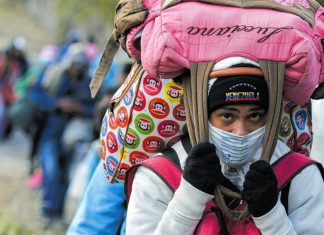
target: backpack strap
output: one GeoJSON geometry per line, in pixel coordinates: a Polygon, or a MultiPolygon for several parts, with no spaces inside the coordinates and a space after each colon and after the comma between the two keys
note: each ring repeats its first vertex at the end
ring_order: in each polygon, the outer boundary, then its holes
{"type": "Polygon", "coordinates": [[[277,177],[278,181],[278,187],[281,192],[281,197],[280,199],[282,204],[285,208],[285,209],[288,214],[288,203],[289,191],[291,183],[292,178],[309,165],[316,164],[321,173],[321,174],[324,179],[324,173],[323,166],[319,163],[309,158],[304,155],[294,152],[290,152],[285,156],[277,161],[273,164],[273,168],[277,177]],[[293,167],[289,168],[285,167],[286,163],[287,164],[293,167]]]}
{"type": "MultiPolygon", "coordinates": [[[[166,184],[173,192],[179,187],[181,179],[182,171],[180,167],[171,159],[167,156],[163,155],[157,155],[133,166],[127,173],[125,184],[126,184],[126,193],[129,199],[132,189],[132,183],[137,170],[139,166],[143,166],[150,169],[156,173],[166,184]]],[[[279,190],[283,190],[298,173],[308,166],[313,164],[317,165],[324,179],[324,170],[322,165],[314,160],[301,154],[294,152],[290,152],[278,160],[272,165],[274,172],[277,177],[278,181],[278,186],[279,190]],[[291,167],[286,167],[288,165],[291,167]]]]}
{"type": "Polygon", "coordinates": [[[181,179],[182,173],[182,171],[180,167],[175,164],[172,160],[167,157],[163,155],[157,155],[144,161],[138,164],[133,166],[127,171],[126,175],[125,186],[126,184],[125,190],[126,194],[129,200],[131,194],[132,188],[132,183],[134,179],[137,170],[139,166],[143,166],[150,169],[158,175],[166,184],[173,192],[179,187],[181,179]]]}
{"type": "Polygon", "coordinates": [[[305,168],[310,165],[315,164],[317,165],[323,177],[323,168],[321,164],[310,158],[298,153],[294,152],[290,152],[272,164],[273,169],[278,181],[278,186],[279,190],[283,190],[290,182],[293,178],[305,168]]]}
{"type": "MultiPolygon", "coordinates": [[[[189,91],[190,92],[185,92],[183,97],[186,114],[187,125],[191,143],[194,145],[203,142],[208,141],[208,113],[206,108],[207,106],[207,94],[208,81],[214,62],[192,62],[190,65],[190,79],[186,78],[182,79],[184,90],[189,91]]],[[[269,89],[270,96],[269,103],[268,117],[266,125],[264,140],[262,151],[262,159],[269,162],[275,148],[278,138],[281,116],[283,93],[284,79],[285,63],[265,60],[260,60],[259,62],[269,89]]],[[[219,185],[215,191],[215,198],[216,202],[227,216],[233,220],[238,220],[246,214],[247,210],[238,213],[227,208],[223,196],[227,196],[235,198],[240,198],[240,194],[219,185]]]]}
{"type": "Polygon", "coordinates": [[[114,57],[119,47],[119,45],[116,41],[113,35],[111,35],[106,45],[98,66],[89,86],[90,88],[92,98],[94,98],[98,92],[110,68],[114,57]]]}
{"type": "Polygon", "coordinates": [[[129,54],[126,47],[126,39],[128,34],[131,29],[143,23],[147,17],[148,11],[144,5],[144,0],[119,0],[115,10],[114,27],[113,31],[106,45],[101,58],[98,66],[90,84],[90,89],[92,98],[95,97],[110,68],[114,58],[120,46],[129,54]]]}

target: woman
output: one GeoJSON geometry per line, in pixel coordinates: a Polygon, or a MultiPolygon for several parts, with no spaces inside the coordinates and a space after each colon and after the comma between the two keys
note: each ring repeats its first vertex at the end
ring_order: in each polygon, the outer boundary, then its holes
{"type": "MultiPolygon", "coordinates": [[[[322,199],[324,195],[324,185],[320,170],[314,165],[308,166],[292,179],[289,187],[287,213],[281,199],[281,194],[277,187],[277,179],[270,164],[260,159],[268,107],[269,94],[266,82],[262,77],[245,75],[213,79],[209,81],[208,109],[209,121],[209,134],[210,142],[197,144],[190,150],[185,139],[181,140],[172,147],[177,154],[178,160],[183,172],[180,184],[174,193],[158,175],[145,167],[138,167],[132,186],[132,193],[129,199],[126,227],[126,233],[134,235],[139,234],[194,234],[201,219],[207,203],[214,198],[214,191],[217,185],[222,185],[241,193],[242,199],[246,201],[256,227],[262,234],[322,234],[321,225],[324,225],[324,203],[322,199]]],[[[288,154],[291,150],[279,140],[270,161],[271,164],[288,154]]],[[[225,201],[230,208],[232,201],[225,201]]],[[[239,66],[252,66],[239,64],[239,66]]]]}

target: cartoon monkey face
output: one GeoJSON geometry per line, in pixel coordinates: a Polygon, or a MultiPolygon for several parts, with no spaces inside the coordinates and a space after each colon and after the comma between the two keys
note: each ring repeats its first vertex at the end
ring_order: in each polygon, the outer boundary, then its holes
{"type": "Polygon", "coordinates": [[[154,109],[157,111],[163,112],[166,108],[163,104],[159,103],[154,103],[156,104],[153,104],[154,109]]]}
{"type": "Polygon", "coordinates": [[[117,167],[115,163],[111,160],[109,160],[108,162],[108,164],[109,162],[108,167],[111,172],[114,172],[117,167]]]}
{"type": "Polygon", "coordinates": [[[126,139],[125,140],[127,144],[131,145],[135,145],[135,139],[130,137],[126,135],[126,139]]]}
{"type": "Polygon", "coordinates": [[[142,107],[143,106],[143,102],[137,99],[135,101],[135,106],[142,107]]]}
{"type": "Polygon", "coordinates": [[[173,132],[173,131],[175,127],[175,126],[171,124],[167,124],[161,127],[165,130],[163,131],[169,132],[173,132]]]}
{"type": "Polygon", "coordinates": [[[186,113],[185,110],[182,109],[177,111],[177,116],[184,117],[186,117],[186,113]]]}
{"type": "Polygon", "coordinates": [[[138,125],[142,130],[149,130],[150,128],[149,123],[143,122],[139,122],[138,125]]]}
{"type": "Polygon", "coordinates": [[[133,165],[137,164],[141,162],[141,160],[136,158],[132,158],[134,159],[130,159],[132,160],[130,161],[132,165],[133,165]]]}
{"type": "Polygon", "coordinates": [[[124,138],[123,132],[121,131],[119,131],[118,134],[120,139],[123,140],[124,138]]]}
{"type": "Polygon", "coordinates": [[[148,78],[147,81],[148,84],[153,87],[156,87],[160,85],[160,82],[159,82],[152,78],[148,78]]]}
{"type": "Polygon", "coordinates": [[[173,98],[180,98],[181,96],[180,91],[179,90],[171,89],[172,90],[168,91],[168,95],[173,98]]]}
{"type": "Polygon", "coordinates": [[[282,124],[281,128],[281,132],[283,133],[287,133],[289,130],[289,126],[290,128],[289,123],[290,122],[286,121],[282,124]]]}
{"type": "Polygon", "coordinates": [[[125,179],[125,174],[126,176],[127,169],[123,168],[119,168],[118,170],[119,178],[121,179],[125,179]]]}
{"type": "Polygon", "coordinates": [[[299,114],[297,117],[297,121],[299,126],[302,126],[304,121],[304,119],[302,115],[303,114],[299,114]]]}
{"type": "Polygon", "coordinates": [[[160,145],[159,141],[154,140],[150,140],[148,143],[149,147],[150,147],[154,148],[159,146],[160,145]]]}
{"type": "Polygon", "coordinates": [[[110,141],[108,141],[108,145],[109,149],[114,150],[116,147],[114,143],[110,141]]]}
{"type": "Polygon", "coordinates": [[[121,122],[125,122],[126,120],[126,116],[123,110],[119,113],[119,118],[121,122]]]}

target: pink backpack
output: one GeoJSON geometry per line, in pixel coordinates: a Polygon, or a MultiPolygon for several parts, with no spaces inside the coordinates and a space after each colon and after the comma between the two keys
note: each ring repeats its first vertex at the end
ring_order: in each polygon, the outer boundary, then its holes
{"type": "Polygon", "coordinates": [[[218,0],[184,1],[143,0],[144,4],[148,9],[148,16],[144,23],[132,29],[127,36],[127,49],[129,54],[142,62],[143,67],[149,74],[163,78],[170,78],[182,73],[184,69],[189,69],[192,62],[212,61],[217,62],[227,57],[234,56],[241,56],[256,61],[263,60],[280,61],[286,63],[284,93],[285,97],[292,102],[298,104],[304,104],[310,97],[317,86],[324,81],[323,67],[323,49],[321,42],[324,35],[324,12],[317,2],[311,0],[299,1],[279,1],[275,0],[261,1],[248,0],[242,1],[222,1],[218,0]],[[141,38],[141,47],[140,52],[134,45],[134,41],[139,34],[141,38]]]}
{"type": "MultiPolygon", "coordinates": [[[[257,235],[261,234],[255,225],[250,215],[237,222],[234,221],[221,214],[220,210],[217,209],[217,205],[211,201],[207,203],[207,204],[201,220],[196,229],[195,234],[219,234],[222,230],[222,226],[226,226],[227,234],[238,235],[257,235]],[[223,220],[219,218],[223,216],[223,220]]],[[[140,163],[139,165],[134,166],[128,171],[126,179],[126,193],[129,199],[130,198],[132,187],[132,183],[136,172],[139,166],[147,167],[153,171],[174,191],[179,187],[182,173],[177,164],[172,161],[171,158],[161,155],[157,155],[140,163]]],[[[281,199],[287,211],[288,201],[288,195],[289,187],[286,187],[293,178],[295,176],[303,169],[312,164],[317,164],[320,170],[323,172],[322,165],[299,153],[291,152],[274,163],[273,168],[278,180],[278,187],[282,194],[281,199]]],[[[244,206],[244,203],[235,209],[239,210],[244,206]]]]}
{"type": "Polygon", "coordinates": [[[264,60],[282,62],[286,65],[285,73],[284,96],[290,101],[297,104],[305,104],[309,99],[318,85],[324,82],[323,60],[324,56],[322,42],[324,35],[324,10],[317,1],[313,0],[243,0],[196,0],[136,0],[121,0],[117,6],[113,34],[109,40],[91,86],[94,94],[109,67],[117,48],[121,45],[132,58],[142,63],[144,70],[153,76],[161,78],[173,78],[182,73],[184,69],[189,69],[192,63],[211,61],[216,62],[231,56],[241,56],[256,61],[264,60]]]}

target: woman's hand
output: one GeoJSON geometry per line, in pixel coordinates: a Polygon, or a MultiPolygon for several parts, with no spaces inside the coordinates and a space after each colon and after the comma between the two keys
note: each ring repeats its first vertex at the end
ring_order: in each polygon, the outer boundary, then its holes
{"type": "Polygon", "coordinates": [[[241,193],[242,197],[248,204],[249,211],[251,212],[254,217],[259,217],[269,212],[276,204],[278,200],[279,191],[277,187],[277,179],[270,164],[263,160],[259,160],[252,164],[251,164],[250,168],[245,177],[245,180],[243,184],[243,189],[241,193]]]}
{"type": "Polygon", "coordinates": [[[186,161],[183,174],[183,178],[188,182],[194,187],[208,194],[213,195],[217,185],[220,184],[224,176],[222,175],[221,168],[218,156],[216,154],[214,145],[208,142],[204,143],[201,143],[194,146],[190,152],[186,161]]]}

